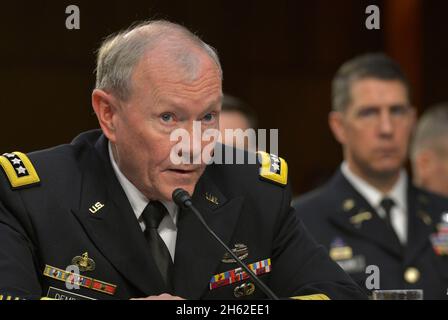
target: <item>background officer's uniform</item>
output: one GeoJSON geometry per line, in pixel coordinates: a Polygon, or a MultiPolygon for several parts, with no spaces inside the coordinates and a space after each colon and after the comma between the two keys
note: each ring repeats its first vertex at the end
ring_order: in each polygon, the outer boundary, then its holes
{"type": "MultiPolygon", "coordinates": [[[[343,164],[342,169],[338,171],[326,185],[296,199],[293,204],[299,217],[317,241],[327,247],[331,258],[337,262],[367,293],[366,280],[372,273],[366,273],[366,267],[370,265],[378,265],[380,273],[379,281],[380,289],[424,289],[424,299],[443,299],[447,297],[448,281],[448,243],[443,236],[447,230],[448,216],[444,215],[448,210],[448,200],[417,188],[407,181],[402,171],[396,186],[391,193],[394,203],[389,219],[385,209],[379,205],[381,199],[359,181],[354,180],[352,175],[343,172],[347,167],[343,164]]],[[[374,279],[369,277],[367,284],[375,284],[374,279]]]]}
{"type": "MultiPolygon", "coordinates": [[[[31,298],[46,296],[64,298],[124,299],[160,294],[168,290],[149,250],[143,233],[144,223],[138,220],[134,201],[130,202],[111,163],[107,140],[98,129],[80,135],[71,144],[29,154],[30,163],[23,167],[19,162],[27,162],[25,155],[8,154],[0,159],[8,178],[0,178],[0,290],[5,294],[31,298]],[[79,279],[66,271],[66,267],[73,264],[84,268],[79,279]],[[68,289],[67,284],[81,284],[78,289],[68,289]]],[[[331,298],[363,298],[362,292],[354,283],[328,256],[324,249],[313,242],[290,206],[290,189],[288,185],[277,184],[270,180],[260,182],[259,165],[209,165],[195,187],[193,201],[211,227],[230,247],[235,248],[245,264],[251,264],[264,282],[278,295],[284,297],[322,293],[331,298]]],[[[236,263],[224,255],[224,250],[206,231],[191,211],[181,210],[174,221],[176,236],[175,249],[170,252],[174,257],[173,286],[172,294],[191,299],[232,299],[238,291],[240,298],[263,298],[264,294],[247,279],[239,281],[236,263]],[[240,290],[243,284],[252,290],[240,290]]]]}

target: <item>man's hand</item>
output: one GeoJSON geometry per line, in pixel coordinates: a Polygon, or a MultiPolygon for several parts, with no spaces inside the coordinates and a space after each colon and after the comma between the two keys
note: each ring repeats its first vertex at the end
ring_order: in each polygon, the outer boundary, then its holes
{"type": "Polygon", "coordinates": [[[143,298],[133,298],[130,300],[185,300],[185,299],[180,297],[171,295],[166,293],[163,294],[155,296],[150,296],[143,298]]]}

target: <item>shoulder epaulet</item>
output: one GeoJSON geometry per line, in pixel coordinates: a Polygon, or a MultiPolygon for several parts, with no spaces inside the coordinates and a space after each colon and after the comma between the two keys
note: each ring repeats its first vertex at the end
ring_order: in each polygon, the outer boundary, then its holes
{"type": "Polygon", "coordinates": [[[22,299],[16,296],[8,295],[4,294],[0,294],[0,301],[3,300],[22,300],[22,299]]]}
{"type": "Polygon", "coordinates": [[[323,294],[314,294],[310,295],[302,296],[297,296],[291,297],[291,299],[300,300],[330,300],[330,299],[327,295],[323,294]]]}
{"type": "Polygon", "coordinates": [[[260,166],[259,173],[260,177],[265,180],[273,182],[282,186],[284,186],[287,184],[288,168],[287,164],[285,160],[273,154],[268,153],[263,151],[258,151],[257,153],[260,166]]]}
{"type": "Polygon", "coordinates": [[[5,173],[7,177],[12,189],[18,189],[27,187],[38,184],[41,181],[34,167],[28,157],[24,153],[18,152],[13,152],[11,153],[6,153],[0,156],[0,165],[5,173]]]}

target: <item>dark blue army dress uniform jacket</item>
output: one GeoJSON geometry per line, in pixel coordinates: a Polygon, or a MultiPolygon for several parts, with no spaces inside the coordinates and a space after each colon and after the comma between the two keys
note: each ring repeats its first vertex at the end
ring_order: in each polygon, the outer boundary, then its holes
{"type": "MultiPolygon", "coordinates": [[[[28,154],[14,153],[4,154],[1,160],[4,175],[0,173],[0,296],[11,298],[120,299],[157,295],[167,291],[164,282],[150,253],[146,240],[128,200],[112,169],[107,148],[107,140],[98,129],[80,135],[70,144],[28,154]],[[79,267],[79,274],[71,270],[73,266],[79,267]]],[[[305,230],[290,206],[290,190],[288,184],[282,185],[259,176],[259,165],[226,165],[210,164],[196,185],[193,201],[211,227],[260,277],[280,297],[317,294],[323,294],[330,298],[364,298],[361,289],[328,256],[324,248],[316,244],[305,230]]],[[[181,210],[178,218],[172,294],[189,299],[229,299],[266,298],[261,290],[241,274],[236,263],[224,255],[224,250],[206,231],[191,211],[181,210]]]]}
{"type": "Polygon", "coordinates": [[[415,187],[409,183],[407,195],[408,207],[408,231],[407,244],[402,246],[393,230],[376,212],[348,181],[339,170],[326,185],[295,200],[294,206],[299,217],[317,241],[326,246],[331,257],[363,288],[369,293],[376,280],[370,276],[374,274],[374,269],[365,269],[369,266],[377,266],[379,271],[379,289],[423,289],[424,299],[446,299],[448,291],[448,214],[448,200],[415,187]]]}

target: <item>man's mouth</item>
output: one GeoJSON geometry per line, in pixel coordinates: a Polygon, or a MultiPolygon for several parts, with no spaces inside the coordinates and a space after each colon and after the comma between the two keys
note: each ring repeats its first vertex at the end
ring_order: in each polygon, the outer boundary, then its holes
{"type": "Polygon", "coordinates": [[[179,174],[186,175],[191,174],[197,172],[199,168],[170,168],[172,169],[168,169],[168,171],[179,174]]]}
{"type": "Polygon", "coordinates": [[[379,156],[384,157],[395,157],[398,153],[399,150],[396,148],[392,148],[386,147],[388,148],[380,148],[376,151],[379,156]]]}

